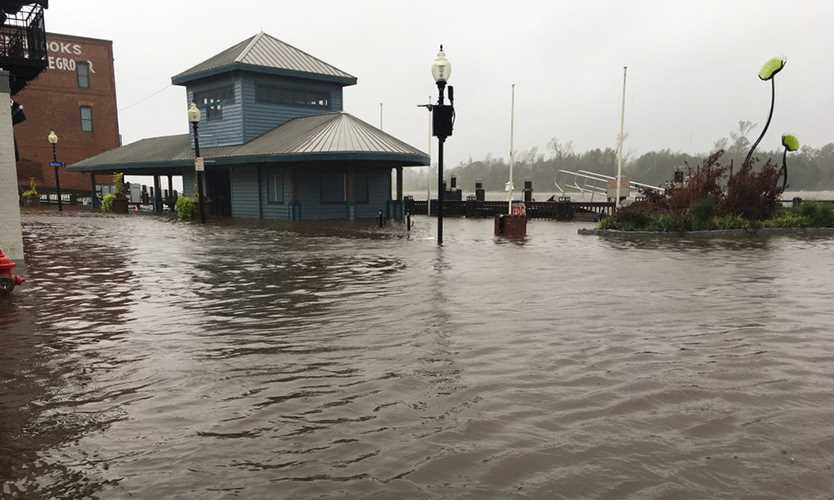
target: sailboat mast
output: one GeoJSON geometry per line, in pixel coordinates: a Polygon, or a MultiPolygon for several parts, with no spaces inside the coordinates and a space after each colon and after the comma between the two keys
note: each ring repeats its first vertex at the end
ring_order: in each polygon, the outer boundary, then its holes
{"type": "Polygon", "coordinates": [[[509,177],[507,185],[507,189],[509,198],[508,203],[508,215],[512,213],[512,204],[514,187],[513,182],[514,154],[514,120],[515,98],[515,82],[512,85],[511,110],[510,137],[509,166],[509,177]]]}
{"type": "Polygon", "coordinates": [[[624,129],[625,100],[626,90],[627,66],[624,66],[623,79],[622,105],[621,110],[620,131],[618,140],[618,144],[617,163],[618,161],[615,208],[619,209],[621,204],[622,176],[623,157],[624,129]]]}

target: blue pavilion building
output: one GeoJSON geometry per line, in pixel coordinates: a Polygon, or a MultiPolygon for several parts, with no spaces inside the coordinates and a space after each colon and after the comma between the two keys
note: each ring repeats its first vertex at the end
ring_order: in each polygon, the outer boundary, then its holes
{"type": "MultiPolygon", "coordinates": [[[[343,111],[343,88],[357,83],[355,77],[265,33],[260,33],[173,77],[171,83],[186,87],[187,103],[196,103],[203,113],[199,131],[201,155],[205,160],[204,190],[212,214],[222,216],[293,220],[356,219],[376,217],[379,211],[396,218],[402,211],[402,167],[428,165],[429,159],[426,154],[377,128],[343,111]],[[396,195],[392,197],[392,171],[396,176],[396,195]]],[[[183,176],[184,195],[191,195],[195,190],[193,138],[189,134],[144,139],[92,157],[67,167],[74,171],[154,176],[157,198],[155,205],[161,210],[159,177],[183,176]]]]}

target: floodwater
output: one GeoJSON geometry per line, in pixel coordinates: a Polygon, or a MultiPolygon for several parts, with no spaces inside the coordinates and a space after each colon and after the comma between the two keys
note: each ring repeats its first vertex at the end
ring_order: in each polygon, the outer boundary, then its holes
{"type": "Polygon", "coordinates": [[[432,220],[417,217],[413,233],[343,230],[335,237],[319,226],[292,232],[281,226],[182,225],[148,216],[105,217],[70,215],[25,214],[28,283],[0,305],[0,497],[5,498],[489,498],[829,498],[834,490],[834,240],[784,237],[700,241],[662,240],[614,241],[577,235],[578,224],[531,221],[528,241],[513,243],[492,239],[492,221],[447,220],[445,248],[434,247],[432,220]]]}

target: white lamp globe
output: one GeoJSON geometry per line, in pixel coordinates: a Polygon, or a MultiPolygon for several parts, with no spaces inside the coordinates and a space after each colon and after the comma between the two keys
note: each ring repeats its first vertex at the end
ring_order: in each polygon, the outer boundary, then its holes
{"type": "Polygon", "coordinates": [[[200,110],[196,105],[196,104],[192,102],[189,107],[188,112],[188,119],[190,123],[196,123],[200,122],[201,118],[201,114],[200,110]]]}
{"type": "Polygon", "coordinates": [[[451,65],[446,56],[442,44],[438,53],[432,65],[432,74],[434,79],[437,83],[444,82],[448,82],[451,75],[451,65]]]}

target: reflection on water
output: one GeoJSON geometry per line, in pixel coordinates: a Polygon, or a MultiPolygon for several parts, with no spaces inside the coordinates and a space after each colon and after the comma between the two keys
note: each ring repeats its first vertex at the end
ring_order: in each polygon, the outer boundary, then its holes
{"type": "Polygon", "coordinates": [[[576,235],[579,225],[532,221],[528,240],[520,244],[493,240],[491,221],[448,220],[446,248],[434,248],[432,220],[419,217],[411,235],[340,228],[337,236],[327,236],[332,228],[283,226],[180,225],[147,217],[29,215],[24,219],[29,282],[0,308],[0,497],[100,497],[303,498],[319,497],[426,498],[611,498],[820,497],[834,491],[834,393],[831,389],[834,349],[830,334],[834,243],[828,239],[606,240],[576,235]]]}

